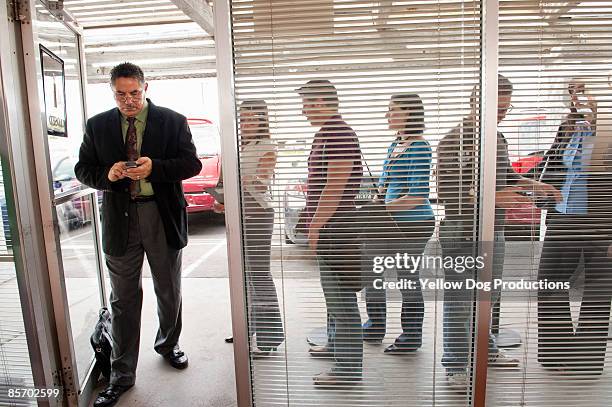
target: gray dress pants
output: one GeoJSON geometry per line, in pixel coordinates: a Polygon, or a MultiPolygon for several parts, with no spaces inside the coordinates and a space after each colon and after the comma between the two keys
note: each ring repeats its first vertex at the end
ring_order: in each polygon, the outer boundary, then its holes
{"type": "Polygon", "coordinates": [[[128,246],[124,256],[105,256],[107,267],[109,271],[111,287],[110,304],[111,308],[113,348],[111,358],[111,384],[128,385],[134,384],[139,351],[142,301],[142,268],[145,252],[151,271],[154,288],[157,299],[157,307],[159,326],[154,346],[155,351],[163,356],[177,347],[182,325],[181,268],[182,252],[168,246],[161,217],[154,201],[139,203],[131,203],[129,209],[129,227],[128,246]]]}

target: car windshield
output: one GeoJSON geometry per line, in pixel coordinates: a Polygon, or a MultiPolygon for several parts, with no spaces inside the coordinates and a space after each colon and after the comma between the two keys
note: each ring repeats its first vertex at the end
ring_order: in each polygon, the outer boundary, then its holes
{"type": "Polygon", "coordinates": [[[205,156],[218,155],[220,150],[220,141],[215,125],[206,125],[196,124],[194,125],[190,125],[194,143],[196,147],[198,156],[202,157],[205,156]]]}
{"type": "Polygon", "coordinates": [[[76,161],[68,158],[63,158],[60,162],[55,169],[53,173],[53,181],[68,181],[76,178],[74,170],[74,166],[76,161]]]}

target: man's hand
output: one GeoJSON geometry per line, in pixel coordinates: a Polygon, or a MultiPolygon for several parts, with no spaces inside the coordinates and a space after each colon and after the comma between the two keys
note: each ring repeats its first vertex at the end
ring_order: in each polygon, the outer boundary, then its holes
{"type": "Polygon", "coordinates": [[[316,252],[319,238],[319,234],[320,228],[319,228],[312,225],[309,229],[308,238],[308,242],[310,249],[316,252]]]}
{"type": "Polygon", "coordinates": [[[519,193],[522,189],[515,187],[508,187],[496,192],[495,199],[495,205],[500,208],[507,209],[511,209],[528,205],[533,205],[533,202],[527,197],[519,193]]]}
{"type": "Polygon", "coordinates": [[[138,164],[138,168],[133,168],[125,169],[123,172],[124,177],[127,177],[133,180],[138,180],[146,178],[151,174],[152,168],[152,160],[147,157],[140,157],[135,163],[138,164]]]}
{"type": "Polygon", "coordinates": [[[125,178],[124,172],[126,171],[125,162],[121,161],[114,164],[110,169],[108,174],[108,178],[111,182],[115,182],[124,178],[125,178]]]}
{"type": "Polygon", "coordinates": [[[559,190],[551,185],[542,182],[536,181],[534,183],[534,191],[537,196],[543,196],[547,198],[551,198],[558,203],[562,201],[562,196],[559,190]]]}

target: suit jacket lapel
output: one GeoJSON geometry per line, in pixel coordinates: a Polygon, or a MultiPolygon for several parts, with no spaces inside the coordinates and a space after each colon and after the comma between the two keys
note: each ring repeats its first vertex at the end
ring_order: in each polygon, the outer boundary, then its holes
{"type": "Polygon", "coordinates": [[[160,130],[162,127],[163,117],[159,109],[148,99],[148,111],[147,120],[143,137],[140,154],[142,156],[156,158],[160,158],[158,153],[159,151],[160,144],[162,137],[160,130]]]}
{"type": "Polygon", "coordinates": [[[119,155],[121,161],[127,159],[127,155],[125,146],[125,142],[123,138],[120,117],[120,113],[118,109],[114,109],[108,122],[108,128],[107,132],[109,140],[109,151],[116,152],[120,152],[119,155]]]}

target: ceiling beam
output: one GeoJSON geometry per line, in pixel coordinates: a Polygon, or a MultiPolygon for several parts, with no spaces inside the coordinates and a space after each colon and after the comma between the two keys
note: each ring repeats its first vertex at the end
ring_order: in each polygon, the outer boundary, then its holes
{"type": "MultiPolygon", "coordinates": [[[[211,78],[216,77],[216,73],[200,72],[184,72],[186,73],[179,72],[171,73],[155,74],[147,76],[147,81],[156,80],[169,80],[182,79],[205,78],[211,78]]],[[[88,76],[88,84],[93,84],[108,83],[108,76],[104,75],[97,75],[95,76],[88,76]]]]}
{"type": "MultiPolygon", "coordinates": [[[[144,72],[147,80],[155,80],[165,78],[187,78],[191,77],[196,78],[216,76],[216,65],[214,60],[209,61],[190,61],[186,62],[180,61],[171,64],[167,63],[163,64],[154,64],[142,63],[140,66],[144,72]]],[[[93,66],[87,61],[87,82],[92,83],[109,82],[110,72],[113,66],[93,66]]]]}
{"type": "Polygon", "coordinates": [[[86,48],[85,49],[87,64],[96,65],[104,63],[114,66],[118,63],[128,60],[136,62],[139,61],[156,60],[167,60],[170,65],[178,58],[200,58],[203,60],[209,59],[214,61],[215,51],[214,47],[192,46],[164,47],[163,46],[154,48],[144,47],[139,50],[132,50],[128,51],[122,50],[96,51],[92,52],[86,48]]]}
{"type": "Polygon", "coordinates": [[[114,32],[109,32],[109,30],[98,30],[97,32],[89,31],[88,36],[84,38],[84,44],[87,49],[92,47],[127,46],[144,43],[149,44],[166,44],[183,42],[202,41],[208,41],[211,46],[214,46],[214,41],[194,23],[191,22],[186,24],[180,24],[176,25],[177,29],[173,26],[165,26],[169,29],[164,29],[158,26],[151,26],[129,32],[124,29],[119,36],[114,32]]]}
{"type": "Polygon", "coordinates": [[[78,24],[85,30],[91,30],[109,28],[121,28],[145,26],[184,23],[192,22],[189,18],[184,18],[181,16],[167,16],[169,17],[157,18],[138,18],[126,20],[106,21],[98,21],[78,24]]]}
{"type": "Polygon", "coordinates": [[[212,9],[205,0],[171,0],[181,11],[195,22],[206,32],[212,37],[214,38],[214,18],[212,9]]]}

